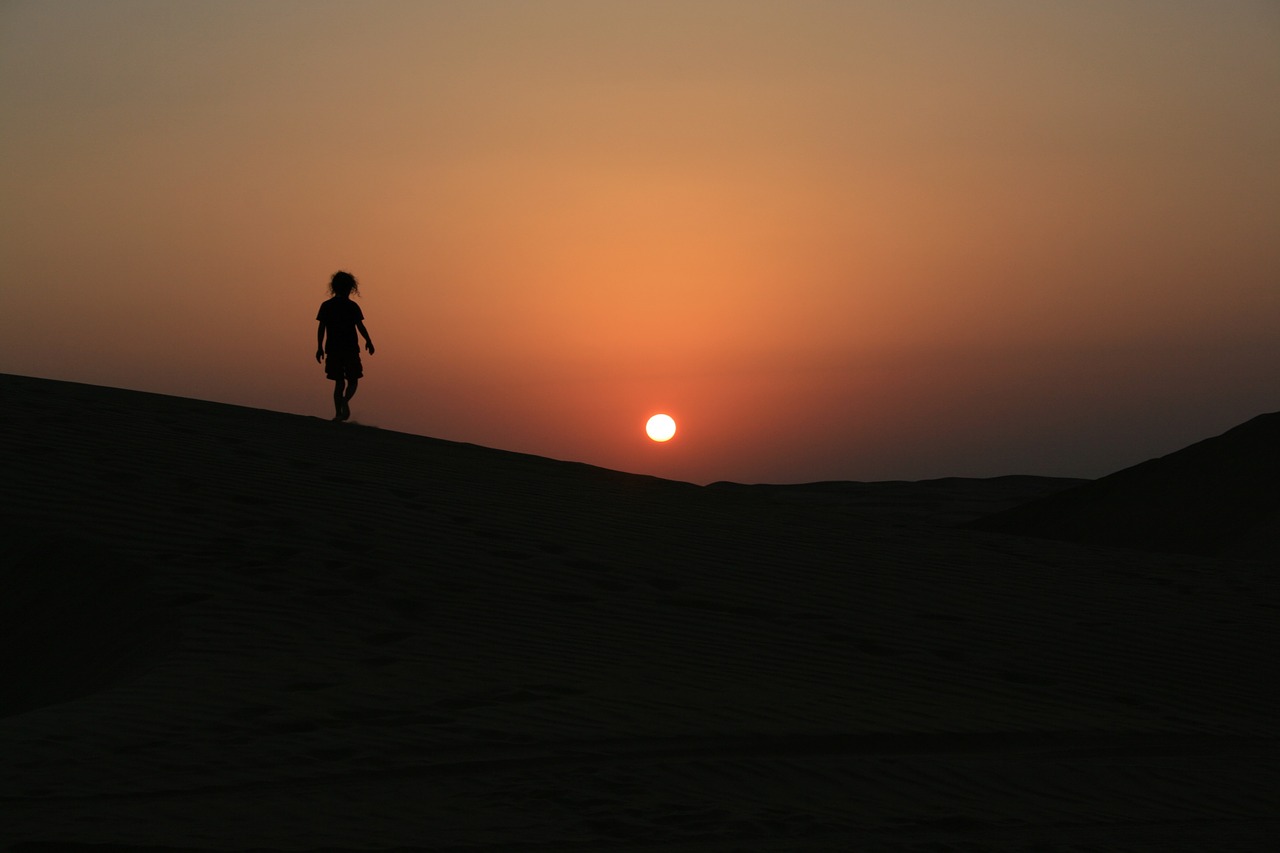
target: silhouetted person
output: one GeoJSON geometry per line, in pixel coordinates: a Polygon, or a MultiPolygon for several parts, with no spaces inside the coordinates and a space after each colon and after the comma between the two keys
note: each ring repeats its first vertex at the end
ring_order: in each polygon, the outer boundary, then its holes
{"type": "Polygon", "coordinates": [[[318,323],[316,361],[324,361],[326,376],[335,382],[334,392],[335,420],[344,421],[350,417],[349,402],[355,395],[362,372],[357,330],[365,341],[365,348],[371,356],[376,351],[364,325],[362,309],[350,298],[351,293],[359,294],[357,281],[349,272],[339,271],[332,276],[329,289],[333,296],[321,304],[317,317],[318,323]]]}

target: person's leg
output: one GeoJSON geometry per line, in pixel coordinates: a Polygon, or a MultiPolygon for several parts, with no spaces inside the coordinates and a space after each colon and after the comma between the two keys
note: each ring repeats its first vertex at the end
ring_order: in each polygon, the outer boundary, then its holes
{"type": "Polygon", "coordinates": [[[341,417],[344,420],[350,417],[349,401],[355,395],[358,385],[358,379],[354,378],[348,378],[347,381],[346,391],[341,402],[341,417]]]}
{"type": "Polygon", "coordinates": [[[345,385],[345,379],[339,378],[334,380],[334,391],[335,419],[340,419],[343,417],[345,385]]]}

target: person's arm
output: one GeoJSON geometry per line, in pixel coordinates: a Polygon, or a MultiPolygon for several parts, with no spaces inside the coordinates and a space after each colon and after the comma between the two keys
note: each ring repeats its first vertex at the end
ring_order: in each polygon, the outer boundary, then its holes
{"type": "Polygon", "coordinates": [[[357,328],[360,333],[365,339],[365,347],[370,355],[374,354],[375,350],[369,335],[362,321],[357,321],[357,328]]]}
{"type": "Polygon", "coordinates": [[[321,362],[323,359],[323,345],[325,333],[325,323],[319,320],[317,334],[317,343],[316,358],[317,362],[321,362]]]}

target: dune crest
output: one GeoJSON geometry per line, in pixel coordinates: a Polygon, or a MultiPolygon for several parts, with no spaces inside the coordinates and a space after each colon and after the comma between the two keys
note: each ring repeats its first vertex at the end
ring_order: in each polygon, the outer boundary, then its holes
{"type": "Polygon", "coordinates": [[[1280,558],[1280,413],[1262,414],[1220,435],[1085,484],[972,522],[974,528],[1083,543],[1176,553],[1280,558]]]}

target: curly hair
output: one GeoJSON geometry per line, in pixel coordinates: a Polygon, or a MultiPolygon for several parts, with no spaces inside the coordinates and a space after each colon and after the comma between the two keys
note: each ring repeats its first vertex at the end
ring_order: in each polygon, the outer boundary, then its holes
{"type": "Polygon", "coordinates": [[[329,283],[329,291],[335,296],[348,296],[352,293],[359,295],[359,289],[357,280],[353,275],[345,271],[339,271],[334,274],[329,283]]]}

